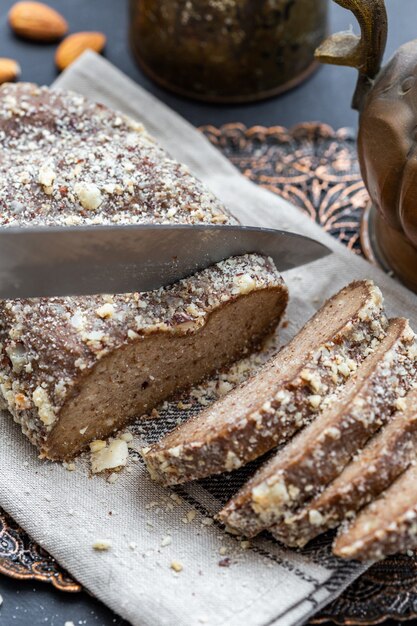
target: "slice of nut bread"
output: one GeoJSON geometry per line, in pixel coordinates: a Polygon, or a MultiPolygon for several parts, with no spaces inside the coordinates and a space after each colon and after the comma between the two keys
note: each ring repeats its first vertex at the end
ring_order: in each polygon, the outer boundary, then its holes
{"type": "Polygon", "coordinates": [[[375,435],[364,449],[325,490],[300,511],[293,515],[287,516],[283,523],[273,528],[272,533],[281,542],[293,547],[302,547],[328,529],[336,527],[345,520],[351,518],[363,507],[375,499],[397,479],[417,457],[417,390],[413,390],[404,398],[399,398],[396,404],[398,410],[390,422],[375,435]]]}
{"type": "Polygon", "coordinates": [[[345,384],[357,367],[379,344],[386,334],[386,323],[381,292],[371,281],[359,281],[348,285],[326,303],[286,347],[252,378],[204,411],[176,429],[158,443],[142,452],[152,477],[164,484],[171,485],[238,468],[284,442],[316,417],[320,409],[332,402],[333,397],[345,384]]]}
{"type": "Polygon", "coordinates": [[[417,356],[414,334],[406,319],[393,319],[389,324],[387,335],[377,348],[360,366],[343,391],[317,419],[305,429],[256,472],[254,476],[226,506],[219,515],[220,519],[233,529],[249,537],[262,530],[279,523],[322,490],[341,473],[343,469],[379,428],[388,421],[395,411],[396,402],[406,394],[414,381],[417,356]]]}
{"type": "Polygon", "coordinates": [[[413,465],[400,476],[379,499],[365,507],[347,530],[343,530],[334,542],[333,551],[339,557],[363,561],[378,560],[393,554],[406,552],[417,548],[417,466],[413,465]]]}

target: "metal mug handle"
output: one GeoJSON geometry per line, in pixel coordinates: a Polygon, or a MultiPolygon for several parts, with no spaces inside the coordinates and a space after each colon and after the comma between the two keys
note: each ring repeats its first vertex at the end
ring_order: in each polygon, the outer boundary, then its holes
{"type": "Polygon", "coordinates": [[[366,96],[372,86],[372,81],[380,71],[387,40],[388,26],[387,14],[384,0],[335,0],[340,6],[351,11],[356,17],[361,29],[360,37],[351,32],[338,33],[331,36],[317,49],[315,55],[317,60],[324,63],[348,66],[358,69],[359,75],[355,93],[353,97],[352,107],[360,112],[366,96]]]}

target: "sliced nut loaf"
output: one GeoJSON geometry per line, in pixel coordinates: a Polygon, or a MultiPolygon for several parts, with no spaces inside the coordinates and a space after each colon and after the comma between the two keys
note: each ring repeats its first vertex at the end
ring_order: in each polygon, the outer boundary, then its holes
{"type": "MultiPolygon", "coordinates": [[[[228,260],[175,285],[146,294],[22,300],[0,303],[0,386],[5,406],[45,456],[56,459],[71,457],[93,439],[102,438],[152,408],[176,390],[196,382],[250,350],[275,328],[287,304],[287,290],[272,261],[255,254],[228,260]]],[[[185,167],[172,160],[136,122],[76,95],[22,83],[0,88],[0,172],[2,183],[0,193],[0,226],[166,223],[222,223],[234,222],[217,199],[185,167]]]]}
{"type": "Polygon", "coordinates": [[[349,528],[341,532],[334,542],[333,550],[336,555],[343,558],[363,561],[378,560],[393,554],[406,552],[417,548],[417,466],[412,464],[383,494],[380,498],[363,509],[349,528]]]}
{"type": "Polygon", "coordinates": [[[417,457],[417,390],[413,390],[405,398],[401,398],[396,402],[399,409],[390,422],[375,435],[366,447],[322,493],[315,498],[305,507],[294,515],[286,518],[282,524],[273,528],[271,532],[280,541],[291,547],[302,547],[317,536],[329,529],[336,527],[345,520],[351,518],[363,507],[375,499],[395,481],[417,457]]]}
{"type": "Polygon", "coordinates": [[[333,396],[346,382],[362,360],[376,348],[385,335],[386,322],[381,293],[370,281],[353,282],[330,299],[287,346],[252,378],[204,411],[170,433],[157,444],[143,451],[144,458],[152,477],[166,485],[175,484],[238,468],[285,441],[317,415],[321,405],[331,402],[333,396]]]}
{"type": "Polygon", "coordinates": [[[231,528],[249,537],[272,525],[282,522],[286,516],[294,513],[300,506],[313,497],[338,476],[357,451],[363,447],[369,439],[393,414],[397,400],[406,394],[412,384],[416,367],[417,353],[414,335],[406,319],[395,319],[390,322],[385,338],[374,352],[359,367],[342,392],[319,417],[258,470],[253,477],[226,506],[218,517],[231,528]]]}

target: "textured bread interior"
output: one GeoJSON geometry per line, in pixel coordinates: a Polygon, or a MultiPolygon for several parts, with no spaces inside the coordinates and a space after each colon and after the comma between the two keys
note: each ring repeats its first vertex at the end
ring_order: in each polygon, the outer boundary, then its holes
{"type": "Polygon", "coordinates": [[[389,529],[395,532],[395,526],[402,517],[406,515],[409,510],[416,506],[417,467],[411,467],[396,480],[386,492],[377,500],[363,509],[346,533],[339,535],[334,544],[334,552],[339,555],[343,553],[345,549],[349,549],[355,542],[360,541],[365,545],[378,539],[378,534],[384,530],[389,529]]]}
{"type": "Polygon", "coordinates": [[[387,331],[387,335],[373,353],[361,364],[356,373],[346,384],[340,395],[327,410],[323,411],[312,424],[307,427],[287,445],[280,453],[264,466],[265,472],[259,471],[256,475],[259,481],[269,474],[275,474],[281,467],[294,466],[303,461],[304,456],[315,448],[315,443],[327,429],[339,425],[351,408],[352,401],[360,394],[369,394],[366,384],[380,364],[384,357],[400,338],[407,326],[407,321],[403,319],[396,319],[391,321],[387,331]]]}
{"type": "Polygon", "coordinates": [[[278,356],[270,365],[266,366],[261,376],[254,377],[247,383],[233,391],[220,401],[204,412],[204,419],[192,419],[163,439],[161,445],[164,449],[189,441],[210,440],[210,432],[214,438],[218,436],[220,426],[244,419],[250,411],[254,411],[263,405],[265,401],[273,397],[277,389],[281,387],[284,382],[294,377],[305,362],[306,355],[327,341],[332,339],[347,322],[355,316],[369,294],[369,286],[365,283],[356,283],[348,292],[344,290],[331,299],[304,327],[292,342],[282,349],[278,356]]]}
{"type": "Polygon", "coordinates": [[[149,335],[126,345],[101,360],[87,377],[83,379],[73,395],[64,406],[54,428],[43,447],[43,452],[48,458],[59,459],[75,455],[92,439],[106,437],[136,417],[148,412],[179,389],[188,387],[238,358],[261,341],[276,325],[281,317],[287,303],[287,291],[282,288],[271,288],[242,296],[213,312],[204,327],[196,332],[184,335],[165,333],[149,335]]]}
{"type": "Polygon", "coordinates": [[[368,467],[373,465],[382,455],[386,454],[387,450],[391,450],[393,456],[398,448],[399,431],[404,432],[411,432],[416,428],[417,420],[416,409],[414,408],[406,413],[399,412],[393,418],[391,422],[384,426],[363,450],[355,461],[346,467],[344,471],[330,486],[326,495],[331,495],[338,492],[339,489],[345,485],[350,485],[363,475],[363,467],[368,467]]]}

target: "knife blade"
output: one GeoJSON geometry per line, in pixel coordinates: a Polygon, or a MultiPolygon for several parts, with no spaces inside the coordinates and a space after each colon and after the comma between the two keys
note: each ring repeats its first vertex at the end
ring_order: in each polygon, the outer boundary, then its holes
{"type": "Polygon", "coordinates": [[[297,234],[278,230],[240,226],[190,225],[141,225],[57,227],[0,228],[0,299],[9,299],[46,296],[92,295],[102,293],[128,293],[136,291],[147,291],[168,285],[230,257],[252,252],[272,257],[279,271],[284,271],[311,262],[329,254],[330,250],[320,243],[297,234]]]}

